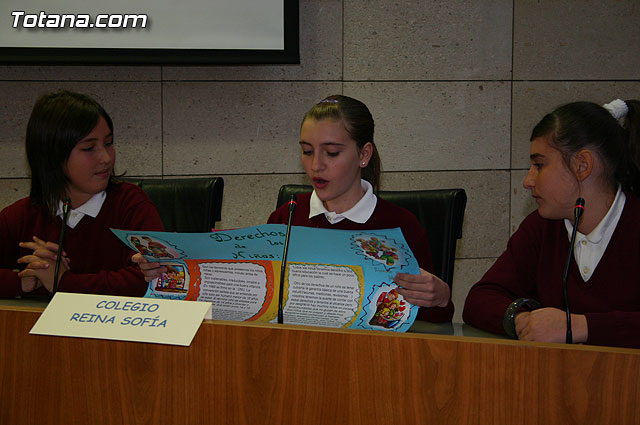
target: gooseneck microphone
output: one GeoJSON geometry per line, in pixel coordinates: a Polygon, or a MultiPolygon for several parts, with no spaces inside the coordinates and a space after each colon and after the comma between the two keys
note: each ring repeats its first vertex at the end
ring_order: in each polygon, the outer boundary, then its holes
{"type": "Polygon", "coordinates": [[[284,324],[283,317],[283,305],[284,283],[284,279],[286,270],[288,251],[288,247],[290,235],[293,213],[297,204],[295,195],[291,195],[291,199],[288,203],[289,207],[289,215],[287,224],[287,228],[284,247],[281,270],[280,278],[280,282],[278,302],[278,309],[277,324],[284,324]]]}
{"type": "Polygon", "coordinates": [[[584,211],[585,202],[583,198],[577,198],[574,210],[574,220],[572,234],[571,234],[569,251],[563,277],[562,284],[563,296],[566,314],[567,327],[566,334],[566,344],[572,344],[571,316],[570,311],[568,296],[567,281],[569,268],[574,249],[575,240],[579,221],[584,211]]]}
{"type": "Polygon", "coordinates": [[[58,247],[54,273],[53,289],[52,293],[55,294],[58,288],[58,276],[61,259],[62,255],[65,233],[71,202],[70,198],[67,197],[63,202],[63,211],[62,224],[58,247]]]}

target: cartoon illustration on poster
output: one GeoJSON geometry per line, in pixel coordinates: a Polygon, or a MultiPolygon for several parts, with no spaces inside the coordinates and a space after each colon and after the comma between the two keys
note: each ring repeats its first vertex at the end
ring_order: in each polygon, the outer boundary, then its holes
{"type": "Polygon", "coordinates": [[[172,246],[171,244],[160,239],[140,234],[142,235],[129,235],[128,238],[131,244],[142,254],[146,256],[150,256],[156,259],[176,259],[181,258],[185,255],[175,246],[172,246]]]}
{"type": "Polygon", "coordinates": [[[402,267],[407,265],[407,255],[399,248],[399,244],[394,240],[374,233],[362,233],[352,236],[352,247],[355,247],[356,254],[361,256],[365,259],[370,261],[374,265],[381,265],[387,270],[397,267],[402,267]]]}
{"type": "MultiPolygon", "coordinates": [[[[408,306],[406,302],[398,292],[394,289],[383,288],[378,293],[375,305],[376,307],[375,311],[369,322],[370,325],[375,326],[379,326],[388,329],[392,329],[402,322],[406,318],[408,311],[408,306]]],[[[385,284],[384,286],[389,286],[385,284]]]]}
{"type": "Polygon", "coordinates": [[[188,291],[188,287],[189,277],[188,272],[183,264],[165,264],[167,271],[161,275],[150,284],[150,289],[156,294],[160,296],[163,295],[171,295],[184,297],[188,291]]]}

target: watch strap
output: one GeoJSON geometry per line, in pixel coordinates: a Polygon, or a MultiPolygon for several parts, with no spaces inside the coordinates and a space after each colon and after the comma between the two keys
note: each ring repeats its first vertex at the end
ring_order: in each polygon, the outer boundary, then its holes
{"type": "Polygon", "coordinates": [[[516,315],[522,307],[527,307],[531,310],[539,309],[541,305],[537,300],[529,298],[519,298],[514,301],[509,305],[505,311],[503,318],[503,327],[506,333],[510,338],[514,339],[518,339],[515,327],[515,317],[516,315]]]}

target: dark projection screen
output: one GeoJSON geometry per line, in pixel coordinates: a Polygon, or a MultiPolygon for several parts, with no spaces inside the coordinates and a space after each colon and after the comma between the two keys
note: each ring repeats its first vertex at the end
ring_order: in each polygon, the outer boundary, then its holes
{"type": "Polygon", "coordinates": [[[298,0],[55,0],[0,0],[0,63],[11,64],[253,64],[299,63],[298,0]]]}

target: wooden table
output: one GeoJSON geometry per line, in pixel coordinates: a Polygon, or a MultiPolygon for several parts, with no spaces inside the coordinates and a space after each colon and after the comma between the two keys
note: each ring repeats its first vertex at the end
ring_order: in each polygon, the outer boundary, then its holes
{"type": "Polygon", "coordinates": [[[640,424],[640,350],[534,343],[485,338],[410,333],[406,334],[204,321],[190,347],[33,335],[28,335],[42,308],[0,305],[0,424],[415,424],[640,424]]]}

